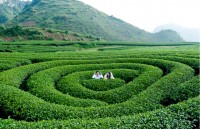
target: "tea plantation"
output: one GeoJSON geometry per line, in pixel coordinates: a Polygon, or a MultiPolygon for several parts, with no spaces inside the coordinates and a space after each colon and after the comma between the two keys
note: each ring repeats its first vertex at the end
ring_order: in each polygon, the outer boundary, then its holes
{"type": "Polygon", "coordinates": [[[146,129],[199,129],[199,107],[200,103],[199,96],[200,81],[199,70],[200,66],[199,61],[199,43],[135,43],[81,42],[59,42],[55,41],[43,42],[37,41],[33,42],[26,42],[0,43],[0,129],[33,129],[37,128],[46,129],[53,128],[60,129],[69,128],[82,129],[86,128],[111,129],[121,128],[146,129]],[[95,80],[91,78],[95,71],[99,70],[104,75],[108,70],[112,72],[115,78],[114,80],[95,80]]]}

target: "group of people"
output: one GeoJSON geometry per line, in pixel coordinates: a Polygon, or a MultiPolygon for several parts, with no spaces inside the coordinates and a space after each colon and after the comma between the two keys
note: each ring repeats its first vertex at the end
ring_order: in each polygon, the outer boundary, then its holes
{"type": "Polygon", "coordinates": [[[113,72],[107,72],[104,76],[98,71],[95,72],[97,73],[93,73],[95,74],[91,77],[94,79],[114,79],[114,77],[112,73],[113,72]]]}

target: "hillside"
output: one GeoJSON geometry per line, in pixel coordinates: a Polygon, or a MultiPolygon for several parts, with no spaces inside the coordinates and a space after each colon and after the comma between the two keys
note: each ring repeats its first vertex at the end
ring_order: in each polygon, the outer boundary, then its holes
{"type": "Polygon", "coordinates": [[[171,42],[175,42],[179,40],[181,40],[183,39],[179,37],[177,32],[173,30],[168,30],[170,29],[166,30],[162,30],[156,33],[154,33],[154,37],[155,39],[159,39],[160,42],[167,42],[165,41],[171,42]]]}
{"type": "Polygon", "coordinates": [[[96,37],[89,35],[85,35],[78,33],[71,32],[58,30],[41,28],[29,27],[14,26],[6,28],[0,26],[0,42],[3,41],[7,42],[14,41],[18,41],[35,40],[55,40],[72,41],[96,41],[101,40],[97,37],[96,37]]]}
{"type": "Polygon", "coordinates": [[[30,5],[25,8],[23,12],[14,19],[13,18],[12,24],[18,24],[23,26],[34,27],[47,28],[51,28],[65,31],[65,30],[84,34],[88,35],[92,35],[109,41],[123,41],[146,42],[178,42],[183,41],[181,37],[174,33],[170,34],[172,37],[165,35],[160,38],[160,34],[158,33],[153,34],[140,29],[134,26],[112,16],[109,16],[104,13],[97,10],[90,6],[83,3],[79,1],[73,0],[34,0],[30,5]]]}
{"type": "Polygon", "coordinates": [[[12,19],[22,11],[24,7],[30,3],[29,1],[12,0],[1,0],[0,3],[0,24],[3,24],[7,22],[7,21],[12,19]]]}
{"type": "Polygon", "coordinates": [[[166,24],[159,26],[154,29],[154,32],[158,32],[162,30],[165,30],[170,29],[175,31],[179,33],[182,38],[186,41],[191,42],[200,42],[200,28],[188,28],[184,27],[174,24],[166,24]]]}

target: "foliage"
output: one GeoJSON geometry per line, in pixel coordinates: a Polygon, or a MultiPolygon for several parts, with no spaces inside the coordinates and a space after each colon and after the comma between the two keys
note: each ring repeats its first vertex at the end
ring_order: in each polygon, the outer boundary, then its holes
{"type": "Polygon", "coordinates": [[[3,42],[4,40],[0,38],[0,42],[3,42]]]}
{"type": "Polygon", "coordinates": [[[1,3],[0,6],[0,24],[4,24],[10,20],[11,20],[16,16],[22,11],[24,7],[30,3],[30,1],[26,1],[14,0],[10,0],[8,1],[4,1],[4,3],[1,3]]]}
{"type": "MultiPolygon", "coordinates": [[[[186,46],[181,43],[168,44],[168,46],[155,46],[157,43],[142,44],[145,45],[136,47],[137,43],[124,43],[127,49],[100,52],[96,51],[62,52],[51,52],[46,48],[46,53],[35,53],[36,49],[41,49],[41,46],[58,47],[68,46],[76,44],[80,45],[86,42],[75,42],[53,41],[44,42],[40,41],[35,42],[31,42],[26,42],[0,43],[4,47],[5,44],[10,45],[10,49],[20,48],[25,53],[16,52],[9,53],[7,52],[0,52],[0,128],[137,128],[158,129],[163,128],[176,129],[197,129],[199,126],[199,95],[198,91],[199,87],[199,51],[196,44],[190,43],[186,46]],[[97,69],[104,74],[110,70],[116,78],[113,80],[95,80],[90,78],[97,69]],[[26,53],[24,47],[34,45],[33,53],[26,53]]],[[[121,43],[108,43],[88,42],[91,44],[100,45],[105,44],[112,47],[121,43]]]]}
{"type": "MultiPolygon", "coordinates": [[[[99,51],[101,50],[104,51],[109,54],[110,56],[109,51],[115,50],[117,54],[118,52],[119,51],[124,50],[139,49],[143,50],[145,48],[144,46],[148,47],[149,46],[156,49],[159,47],[172,48],[172,49],[184,46],[185,47],[189,47],[198,48],[199,46],[198,44],[194,43],[188,43],[190,42],[184,43],[142,43],[126,42],[122,43],[122,42],[105,42],[94,41],[90,42],[86,41],[59,41],[55,40],[51,41],[44,40],[40,41],[36,40],[36,41],[23,41],[9,42],[5,42],[7,43],[2,42],[0,46],[0,51],[4,51],[9,50],[7,51],[27,52],[51,52],[70,51],[78,51],[88,49],[95,50],[95,49],[99,51]]],[[[177,58],[180,60],[180,57],[170,57],[168,55],[167,59],[174,60],[177,58]]],[[[37,37],[40,39],[44,38],[47,38],[41,35],[37,37]]],[[[154,56],[152,55],[148,55],[148,57],[154,56]]],[[[189,62],[192,63],[193,63],[193,61],[189,62]]],[[[148,54],[144,55],[147,56],[147,55],[148,54]]],[[[181,60],[184,61],[184,59],[181,60]]],[[[168,54],[170,53],[165,53],[168,54]]]]}
{"type": "Polygon", "coordinates": [[[37,35],[35,36],[39,36],[44,35],[42,33],[37,30],[25,29],[23,27],[19,26],[11,26],[13,27],[5,28],[1,27],[0,30],[1,31],[0,36],[11,36],[9,37],[16,36],[22,36],[26,35],[31,37],[32,36],[37,35]]]}
{"type": "MultiPolygon", "coordinates": [[[[112,16],[109,16],[95,9],[88,5],[76,0],[59,0],[59,2],[54,0],[35,0],[28,6],[24,9],[25,10],[12,20],[12,24],[18,24],[26,26],[32,26],[42,28],[47,28],[61,30],[65,31],[66,30],[73,32],[83,34],[88,36],[85,38],[93,39],[93,36],[97,37],[96,40],[102,40],[100,39],[111,41],[123,41],[146,42],[178,42],[183,41],[179,35],[173,32],[164,33],[160,34],[153,34],[140,29],[123,21],[112,16]]],[[[80,35],[75,35],[78,36],[80,35]]]]}

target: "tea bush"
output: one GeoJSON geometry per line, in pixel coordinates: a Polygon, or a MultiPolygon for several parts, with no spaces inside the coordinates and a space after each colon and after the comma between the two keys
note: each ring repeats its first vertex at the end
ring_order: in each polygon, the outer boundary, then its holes
{"type": "MultiPolygon", "coordinates": [[[[165,49],[157,50],[150,48],[143,47],[142,49],[119,50],[98,52],[88,51],[90,52],[71,52],[65,53],[61,52],[53,53],[20,53],[16,52],[10,53],[0,52],[0,128],[18,129],[19,128],[85,128],[117,128],[158,129],[162,128],[173,129],[195,129],[199,128],[199,103],[200,105],[199,94],[200,83],[199,74],[199,52],[190,48],[184,49],[178,42],[175,46],[180,46],[180,49],[174,48],[172,50],[166,49],[171,45],[165,46],[165,49]],[[92,75],[98,70],[104,74],[110,70],[116,79],[101,80],[92,79],[92,75]]],[[[39,47],[32,49],[41,49],[41,51],[51,51],[40,47],[55,44],[54,46],[65,46],[66,42],[55,43],[53,41],[44,43],[38,42],[39,47]]],[[[14,43],[9,43],[12,47],[17,49],[27,47],[27,43],[19,42],[14,43]]],[[[132,46],[137,44],[126,43],[123,45],[132,46]]],[[[106,43],[98,43],[88,43],[90,44],[101,45],[106,43]]],[[[33,43],[29,43],[29,47],[32,48],[33,43]]],[[[112,45],[119,45],[119,43],[112,43],[112,45]]],[[[67,44],[75,44],[68,42],[67,44]]],[[[153,46],[157,44],[149,44],[153,46]]]]}

